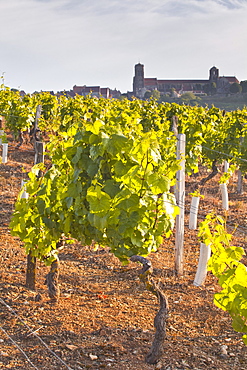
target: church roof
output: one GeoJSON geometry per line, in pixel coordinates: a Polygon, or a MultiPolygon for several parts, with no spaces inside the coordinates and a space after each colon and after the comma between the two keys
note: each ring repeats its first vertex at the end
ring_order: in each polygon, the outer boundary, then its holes
{"type": "Polygon", "coordinates": [[[229,83],[239,83],[239,80],[234,76],[222,76],[219,78],[224,78],[228,80],[229,83]]]}
{"type": "Polygon", "coordinates": [[[176,85],[181,84],[179,85],[188,84],[203,84],[208,83],[208,80],[159,80],[156,78],[144,78],[144,86],[148,88],[149,87],[161,85],[176,85]]]}
{"type": "MultiPolygon", "coordinates": [[[[145,87],[163,84],[204,84],[209,82],[209,80],[201,79],[194,79],[192,80],[188,79],[184,79],[164,80],[166,79],[161,80],[156,78],[144,78],[144,83],[145,87]]],[[[222,76],[218,78],[224,78],[230,83],[239,83],[238,79],[234,76],[222,76]]]]}
{"type": "Polygon", "coordinates": [[[158,84],[173,84],[171,83],[178,84],[185,84],[194,83],[192,84],[201,83],[205,83],[209,81],[207,80],[179,80],[175,79],[177,80],[157,80],[158,84]]]}
{"type": "Polygon", "coordinates": [[[146,86],[150,86],[157,85],[157,78],[144,78],[144,85],[146,86]]]}

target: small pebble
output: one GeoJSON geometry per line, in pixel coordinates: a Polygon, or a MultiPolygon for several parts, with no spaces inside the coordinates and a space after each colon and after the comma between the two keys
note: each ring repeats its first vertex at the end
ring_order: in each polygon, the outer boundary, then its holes
{"type": "Polygon", "coordinates": [[[98,358],[98,356],[91,354],[89,354],[90,359],[93,360],[97,360],[98,358]]]}
{"type": "Polygon", "coordinates": [[[221,348],[221,353],[223,356],[227,356],[228,352],[227,354],[227,350],[228,346],[227,345],[223,345],[219,348],[221,348]]]}
{"type": "Polygon", "coordinates": [[[158,362],[155,368],[157,370],[163,369],[162,368],[163,365],[162,362],[158,362]]]}

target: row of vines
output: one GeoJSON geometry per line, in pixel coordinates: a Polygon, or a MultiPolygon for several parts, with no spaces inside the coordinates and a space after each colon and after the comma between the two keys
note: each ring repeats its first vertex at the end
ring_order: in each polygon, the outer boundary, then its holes
{"type": "MultiPolygon", "coordinates": [[[[125,100],[120,101],[78,96],[71,98],[43,93],[21,96],[3,86],[0,92],[0,115],[4,118],[5,128],[17,137],[20,132],[32,129],[35,119],[37,107],[42,106],[39,128],[46,144],[46,160],[44,164],[34,165],[24,189],[30,195],[24,199],[20,194],[16,204],[11,223],[12,234],[20,237],[29,256],[40,259],[48,265],[56,266],[61,245],[75,239],[83,245],[92,244],[106,246],[125,264],[134,256],[147,256],[158,248],[164,237],[169,237],[174,226],[175,217],[179,212],[174,195],[171,189],[176,183],[176,174],[180,167],[176,154],[177,134],[186,133],[186,171],[188,175],[196,174],[200,164],[214,171],[225,159],[245,174],[247,169],[247,109],[228,112],[215,108],[190,107],[176,104],[159,104],[155,101],[125,100]]],[[[203,225],[200,234],[202,241],[217,246],[210,267],[223,284],[224,294],[216,297],[216,304],[222,308],[228,310],[235,319],[235,329],[247,333],[247,297],[246,268],[239,265],[243,250],[232,250],[228,243],[230,239],[225,229],[219,228],[223,220],[215,218],[214,227],[220,238],[213,237],[212,227],[203,225]],[[227,258],[220,260],[225,249],[220,242],[227,244],[227,258]],[[236,271],[240,271],[236,282],[236,271]]],[[[205,185],[206,178],[198,187],[205,185]]]]}

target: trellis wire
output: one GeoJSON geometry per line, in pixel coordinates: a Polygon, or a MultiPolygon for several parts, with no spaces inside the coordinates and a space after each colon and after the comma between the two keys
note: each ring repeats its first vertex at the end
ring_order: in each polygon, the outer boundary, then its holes
{"type": "MultiPolygon", "coordinates": [[[[192,206],[191,209],[190,207],[186,202],[183,204],[186,209],[186,212],[190,212],[190,209],[193,211],[191,213],[196,215],[197,213],[198,217],[198,218],[203,219],[205,218],[206,214],[200,212],[200,207],[198,212],[199,213],[193,212],[197,210],[196,208],[192,206]]],[[[246,230],[246,232],[242,231],[244,234],[247,234],[247,227],[246,227],[242,225],[238,225],[237,228],[244,230],[246,230]]],[[[228,227],[235,227],[235,224],[231,223],[233,222],[226,221],[226,224],[230,226],[228,227]]],[[[168,201],[164,201],[164,203],[168,204],[173,206],[174,204],[168,201]]],[[[179,205],[178,207],[180,208],[179,205]]]]}
{"type": "Polygon", "coordinates": [[[41,370],[35,366],[37,365],[34,365],[25,352],[11,337],[12,336],[9,336],[7,332],[0,326],[0,330],[4,331],[3,332],[7,337],[14,345],[24,356],[31,366],[37,370],[41,370]]]}
{"type": "Polygon", "coordinates": [[[0,299],[0,303],[2,303],[11,313],[15,315],[18,319],[30,332],[30,334],[34,335],[46,348],[53,356],[57,358],[57,360],[61,362],[68,370],[74,370],[66,364],[55,352],[51,350],[47,344],[39,337],[35,331],[32,331],[32,330],[17,314],[13,309],[13,308],[6,303],[1,297],[0,299]]]}
{"type": "Polygon", "coordinates": [[[235,156],[225,153],[218,151],[204,146],[200,146],[203,148],[216,153],[219,154],[221,154],[231,158],[238,159],[240,161],[247,162],[247,160],[242,158],[239,158],[235,156]]]}

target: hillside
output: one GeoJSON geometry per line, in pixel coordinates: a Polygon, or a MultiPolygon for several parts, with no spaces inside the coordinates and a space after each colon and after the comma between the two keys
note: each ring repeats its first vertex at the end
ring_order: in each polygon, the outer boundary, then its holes
{"type": "MultiPolygon", "coordinates": [[[[228,111],[232,111],[240,109],[245,109],[243,108],[247,106],[247,93],[243,94],[238,95],[238,94],[227,96],[211,95],[213,96],[203,96],[195,100],[191,101],[190,102],[191,105],[197,105],[205,107],[209,107],[214,106],[220,109],[228,111]]],[[[179,98],[173,98],[161,96],[160,102],[161,101],[172,103],[173,102],[177,103],[180,103],[181,99],[179,98]]]]}

